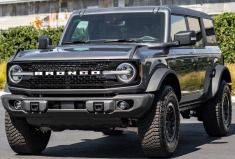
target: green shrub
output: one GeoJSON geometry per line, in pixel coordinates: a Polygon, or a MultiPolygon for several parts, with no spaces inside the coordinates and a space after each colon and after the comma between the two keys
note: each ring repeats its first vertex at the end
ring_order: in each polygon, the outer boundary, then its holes
{"type": "Polygon", "coordinates": [[[235,64],[228,64],[226,65],[230,72],[232,80],[232,94],[235,95],[235,64]]]}
{"type": "Polygon", "coordinates": [[[5,85],[6,77],[6,62],[5,61],[1,61],[0,59],[0,90],[3,89],[4,85],[5,85]]]}
{"type": "Polygon", "coordinates": [[[19,27],[11,28],[5,31],[0,32],[0,60],[7,59],[14,54],[15,51],[20,48],[29,49],[33,49],[37,48],[37,40],[40,35],[47,35],[52,39],[53,43],[53,45],[57,45],[59,41],[61,34],[63,30],[63,27],[53,28],[50,27],[45,29],[38,30],[30,26],[23,26],[19,27]]]}
{"type": "Polygon", "coordinates": [[[40,35],[48,35],[52,40],[54,46],[55,46],[59,43],[61,35],[63,31],[64,27],[60,27],[56,28],[48,27],[48,28],[40,30],[40,35]]]}
{"type": "Polygon", "coordinates": [[[214,21],[215,29],[218,41],[220,43],[220,47],[223,53],[225,60],[226,63],[235,63],[235,13],[224,13],[214,17],[214,21]]]}

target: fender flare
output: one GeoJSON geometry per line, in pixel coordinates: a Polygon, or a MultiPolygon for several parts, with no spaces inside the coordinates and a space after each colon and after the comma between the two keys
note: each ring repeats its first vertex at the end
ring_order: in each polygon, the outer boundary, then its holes
{"type": "Polygon", "coordinates": [[[212,79],[212,90],[211,88],[212,97],[214,97],[217,93],[219,89],[221,81],[223,78],[227,83],[231,83],[232,82],[230,73],[228,69],[228,68],[223,65],[216,65],[214,69],[214,77],[212,79]]]}
{"type": "Polygon", "coordinates": [[[172,78],[173,76],[174,83],[175,81],[177,85],[173,85],[174,89],[179,101],[180,101],[181,97],[181,93],[179,81],[177,76],[175,72],[174,71],[167,68],[159,68],[157,69],[156,69],[154,73],[152,75],[150,79],[147,87],[146,92],[154,92],[160,90],[163,83],[167,78],[167,77],[171,77],[172,78]]]}

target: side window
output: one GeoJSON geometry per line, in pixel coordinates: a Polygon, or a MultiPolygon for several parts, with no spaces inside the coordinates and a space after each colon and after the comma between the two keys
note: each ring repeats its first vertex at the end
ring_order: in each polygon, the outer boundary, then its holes
{"type": "Polygon", "coordinates": [[[196,35],[196,39],[197,41],[195,47],[203,47],[203,39],[201,27],[199,21],[199,19],[197,18],[191,17],[186,18],[188,19],[189,29],[191,31],[195,31],[196,35]]]}
{"type": "Polygon", "coordinates": [[[206,39],[208,44],[211,45],[209,44],[213,45],[217,44],[217,42],[214,29],[212,20],[208,19],[203,19],[204,27],[205,25],[206,39]]]}
{"type": "Polygon", "coordinates": [[[185,21],[185,17],[183,16],[171,15],[171,36],[172,40],[174,40],[174,36],[177,32],[182,31],[187,31],[186,23],[185,21]]]}

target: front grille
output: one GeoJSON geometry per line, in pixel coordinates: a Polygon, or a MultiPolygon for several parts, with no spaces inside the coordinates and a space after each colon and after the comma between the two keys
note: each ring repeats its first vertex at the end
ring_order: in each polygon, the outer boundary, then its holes
{"type": "MultiPolygon", "coordinates": [[[[85,76],[79,75],[73,76],[65,75],[61,76],[55,75],[46,76],[45,75],[41,76],[25,76],[22,81],[18,84],[13,86],[18,87],[32,89],[98,89],[116,87],[132,85],[136,85],[140,82],[140,78],[137,76],[136,80],[129,84],[124,84],[117,80],[116,76],[112,75],[108,76],[98,75],[83,75],[85,76]]],[[[50,71],[54,72],[59,71],[96,71],[111,70],[115,70],[120,63],[127,62],[125,61],[81,61],[79,62],[43,62],[25,63],[19,64],[22,68],[24,72],[41,72],[50,71]]],[[[136,61],[131,61],[136,67],[138,69],[136,61]]]]}

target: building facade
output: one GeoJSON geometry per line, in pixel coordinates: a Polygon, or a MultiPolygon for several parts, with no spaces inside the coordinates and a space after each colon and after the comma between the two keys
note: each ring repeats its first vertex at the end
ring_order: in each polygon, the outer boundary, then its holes
{"type": "Polygon", "coordinates": [[[40,19],[44,27],[49,26],[55,26],[64,25],[72,11],[84,8],[99,7],[119,7],[130,6],[163,5],[178,5],[209,13],[210,14],[218,14],[224,12],[235,11],[235,0],[0,0],[0,29],[4,29],[21,25],[31,25],[36,19],[40,19]]]}

